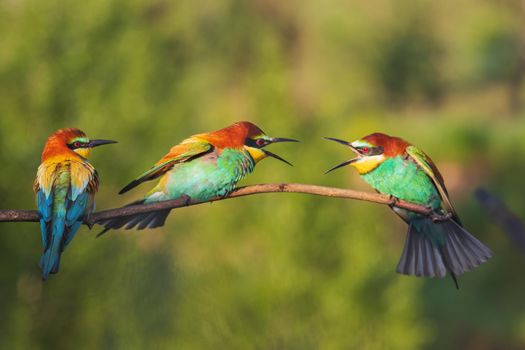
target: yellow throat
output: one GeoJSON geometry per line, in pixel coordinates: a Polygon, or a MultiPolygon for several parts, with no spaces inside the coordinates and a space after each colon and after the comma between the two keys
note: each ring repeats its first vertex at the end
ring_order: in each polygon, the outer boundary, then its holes
{"type": "Polygon", "coordinates": [[[90,148],[81,148],[74,150],[74,151],[82,157],[87,159],[89,157],[91,150],[90,148]]]}
{"type": "Polygon", "coordinates": [[[256,148],[252,147],[245,147],[245,148],[248,152],[254,161],[256,163],[257,163],[261,160],[267,157],[266,153],[261,149],[256,148]]]}
{"type": "Polygon", "coordinates": [[[365,174],[373,170],[379,166],[385,159],[384,155],[380,154],[382,155],[379,155],[367,157],[362,158],[350,164],[362,175],[365,174]]]}

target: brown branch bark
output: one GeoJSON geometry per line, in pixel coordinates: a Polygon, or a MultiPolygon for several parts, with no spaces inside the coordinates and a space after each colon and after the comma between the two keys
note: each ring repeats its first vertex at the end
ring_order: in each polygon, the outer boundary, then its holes
{"type": "MultiPolygon", "coordinates": [[[[391,196],[376,193],[362,192],[349,189],[345,189],[304,184],[292,184],[282,183],[280,184],[261,184],[253,185],[237,188],[229,195],[225,197],[217,197],[205,202],[201,202],[193,201],[183,198],[155,203],[130,206],[100,211],[92,214],[84,223],[90,226],[102,221],[114,218],[168,209],[173,209],[221,200],[257,194],[268,193],[299,193],[338,198],[366,201],[381,204],[392,205],[396,207],[408,210],[438,219],[440,218],[430,208],[401,200],[394,200],[391,196]]],[[[0,222],[37,222],[39,218],[37,210],[0,210],[0,222]]]]}

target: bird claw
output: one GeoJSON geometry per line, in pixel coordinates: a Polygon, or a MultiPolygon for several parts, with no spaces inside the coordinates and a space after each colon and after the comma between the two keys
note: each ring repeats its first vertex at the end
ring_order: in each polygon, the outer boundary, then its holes
{"type": "Polygon", "coordinates": [[[434,223],[438,223],[441,222],[446,221],[452,218],[452,213],[447,213],[443,215],[435,213],[433,213],[430,217],[434,223]]]}
{"type": "Polygon", "coordinates": [[[91,230],[94,226],[96,224],[90,221],[91,217],[91,215],[85,215],[83,219],[83,223],[91,230]]]}
{"type": "Polygon", "coordinates": [[[191,202],[191,197],[189,195],[183,194],[180,198],[182,199],[185,206],[188,206],[191,202]]]}
{"type": "MultiPolygon", "coordinates": [[[[429,216],[434,223],[438,223],[441,222],[446,221],[452,218],[453,214],[452,213],[440,214],[437,213],[433,211],[435,209],[430,206],[426,206],[426,209],[431,213],[429,216]]],[[[392,195],[389,195],[389,201],[387,204],[392,208],[394,208],[400,202],[399,198],[396,197],[392,195]]]]}
{"type": "Polygon", "coordinates": [[[388,204],[390,207],[394,207],[399,203],[399,199],[396,197],[392,195],[389,195],[389,200],[388,204]]]}

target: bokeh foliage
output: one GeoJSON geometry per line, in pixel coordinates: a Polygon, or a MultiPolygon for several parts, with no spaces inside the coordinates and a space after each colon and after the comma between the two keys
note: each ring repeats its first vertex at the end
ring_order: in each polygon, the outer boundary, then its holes
{"type": "Polygon", "coordinates": [[[37,266],[41,247],[36,224],[0,224],[0,349],[176,348],[185,349],[232,348],[318,349],[525,348],[524,253],[513,248],[470,195],[476,186],[485,186],[503,197],[517,214],[525,213],[522,185],[525,168],[525,125],[522,108],[525,40],[524,9],[519,1],[463,0],[452,3],[402,0],[341,1],[211,0],[176,1],[116,0],[69,1],[1,0],[0,5],[0,195],[2,208],[33,208],[31,187],[44,141],[58,127],[78,126],[92,136],[119,140],[119,144],[95,150],[92,161],[101,174],[102,186],[97,198],[99,208],[117,207],[141,196],[150,184],[120,198],[116,192],[187,135],[217,129],[237,120],[251,119],[272,135],[302,139],[302,144],[275,145],[271,149],[295,163],[293,169],[271,160],[264,161],[244,183],[289,181],[368,189],[349,168],[326,176],[323,171],[348,156],[348,150],[321,140],[322,135],[353,139],[376,130],[399,135],[423,147],[441,167],[453,198],[468,228],[494,249],[496,256],[490,263],[460,279],[461,290],[456,292],[450,280],[425,280],[399,276],[393,272],[403,245],[405,226],[385,208],[371,204],[290,194],[260,195],[178,210],[172,214],[165,228],[146,232],[112,232],[97,241],[89,230],[83,227],[64,255],[61,273],[42,284],[37,266]]]}

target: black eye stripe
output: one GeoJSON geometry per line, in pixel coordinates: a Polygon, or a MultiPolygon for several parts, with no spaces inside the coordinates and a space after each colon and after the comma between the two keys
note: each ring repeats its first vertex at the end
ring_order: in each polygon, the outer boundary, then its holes
{"type": "Polygon", "coordinates": [[[245,141],[245,145],[256,148],[260,148],[265,146],[269,143],[267,140],[263,139],[256,139],[256,140],[249,138],[248,137],[245,141]]]}
{"type": "Polygon", "coordinates": [[[263,139],[258,139],[257,141],[256,139],[256,144],[259,146],[263,146],[267,144],[267,141],[263,139]]]}
{"type": "Polygon", "coordinates": [[[87,143],[82,142],[78,141],[77,141],[67,144],[68,148],[70,148],[72,150],[80,148],[83,148],[87,146],[87,143]]]}
{"type": "Polygon", "coordinates": [[[384,148],[381,146],[374,147],[362,146],[363,147],[358,147],[359,152],[363,154],[364,155],[370,156],[383,154],[384,152],[384,148]],[[364,151],[367,150],[366,152],[364,151]]]}
{"type": "Polygon", "coordinates": [[[377,147],[375,147],[369,152],[373,155],[379,155],[383,153],[384,151],[383,147],[379,146],[377,147]]]}

